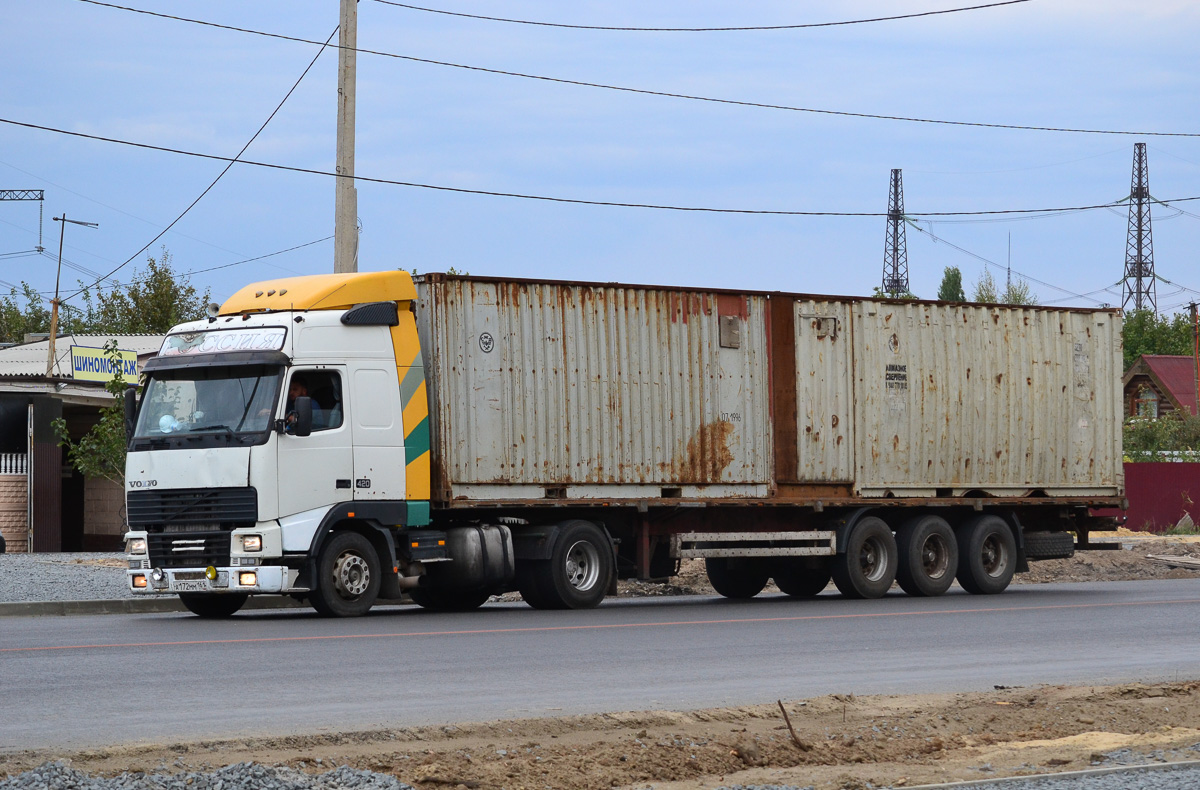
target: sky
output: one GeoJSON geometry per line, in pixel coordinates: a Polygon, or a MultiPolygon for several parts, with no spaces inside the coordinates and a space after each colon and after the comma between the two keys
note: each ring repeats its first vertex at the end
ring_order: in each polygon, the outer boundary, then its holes
{"type": "MultiPolygon", "coordinates": [[[[1128,217],[1126,207],[1054,214],[939,217],[922,214],[1091,206],[1122,200],[1130,191],[1134,143],[1147,143],[1150,194],[1163,201],[1200,197],[1200,8],[1194,0],[1040,0],[920,18],[802,29],[704,32],[581,30],[473,19],[360,0],[357,46],[395,55],[584,82],[806,109],[994,124],[1134,131],[1140,134],[1092,134],[931,124],[700,101],[549,82],[360,52],[357,59],[356,176],[453,188],[611,202],[748,210],[884,214],[892,168],[902,169],[910,286],[919,297],[934,298],[946,267],[958,266],[969,290],[987,267],[1002,287],[1010,258],[1014,278],[1025,276],[1042,304],[1121,306],[1128,217]]],[[[482,275],[869,296],[882,279],[885,217],[764,215],[569,204],[359,181],[359,269],[456,270],[482,275]]],[[[137,254],[212,184],[226,163],[0,123],[0,189],[44,189],[40,256],[38,202],[0,202],[0,288],[23,282],[53,293],[61,215],[100,227],[65,226],[63,295],[133,259],[113,277],[125,283],[165,246],[178,270],[220,302],[249,281],[333,271],[334,177],[238,163],[160,239],[137,254]]],[[[230,158],[250,140],[321,49],[316,45],[161,18],[75,0],[5,0],[0,6],[2,120],[230,158]]],[[[740,27],[823,23],[955,8],[987,0],[828,0],[821,2],[413,0],[438,10],[568,24],[622,27],[740,27]]],[[[327,48],[243,156],[253,161],[332,173],[336,150],[337,51],[327,48]]],[[[321,42],[338,26],[338,0],[113,0],[132,8],[321,42]]],[[[1169,314],[1200,298],[1200,199],[1152,209],[1158,309],[1169,314]]]]}

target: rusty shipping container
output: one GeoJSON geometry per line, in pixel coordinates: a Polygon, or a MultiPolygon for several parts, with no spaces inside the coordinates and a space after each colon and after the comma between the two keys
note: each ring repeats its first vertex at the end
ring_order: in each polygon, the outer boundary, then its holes
{"type": "Polygon", "coordinates": [[[418,279],[417,317],[429,387],[434,499],[444,502],[571,500],[840,501],[923,497],[1100,498],[1121,496],[1121,319],[1117,311],[946,304],[784,294],[429,275],[418,279]]]}

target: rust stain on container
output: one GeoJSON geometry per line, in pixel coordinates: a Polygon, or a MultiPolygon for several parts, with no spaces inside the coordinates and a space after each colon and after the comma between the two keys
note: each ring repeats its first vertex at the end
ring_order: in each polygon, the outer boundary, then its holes
{"type": "Polygon", "coordinates": [[[714,421],[701,426],[699,431],[687,442],[686,457],[682,463],[681,480],[693,479],[699,482],[718,482],[724,470],[735,460],[728,445],[734,426],[730,422],[714,421]]]}

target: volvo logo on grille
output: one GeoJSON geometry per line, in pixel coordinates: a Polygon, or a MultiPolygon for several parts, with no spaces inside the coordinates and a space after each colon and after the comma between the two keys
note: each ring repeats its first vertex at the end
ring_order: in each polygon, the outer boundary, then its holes
{"type": "Polygon", "coordinates": [[[156,480],[131,480],[127,482],[131,489],[149,488],[156,487],[159,482],[156,480]]]}

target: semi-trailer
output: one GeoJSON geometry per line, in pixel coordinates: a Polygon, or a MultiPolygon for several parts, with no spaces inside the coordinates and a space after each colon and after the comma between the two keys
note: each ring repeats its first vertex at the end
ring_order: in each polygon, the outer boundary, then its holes
{"type": "Polygon", "coordinates": [[[689,558],[703,558],[711,584],[723,597],[753,598],[772,580],[787,596],[812,597],[832,583],[847,598],[879,598],[896,583],[910,595],[937,596],[957,583],[971,594],[999,593],[1033,560],[1066,556],[1091,546],[1090,533],[1116,526],[1096,508],[1123,508],[1121,316],[1117,310],[1070,309],[430,274],[417,277],[398,271],[285,278],[248,285],[202,319],[173,328],[144,368],[141,401],[127,397],[126,539],[130,590],[139,595],[179,595],[188,609],[206,618],[232,615],[253,594],[291,595],[332,616],[362,615],[378,600],[409,596],[424,608],[475,609],[495,594],[516,590],[535,608],[590,608],[615,590],[618,579],[666,580],[689,558]]]}

